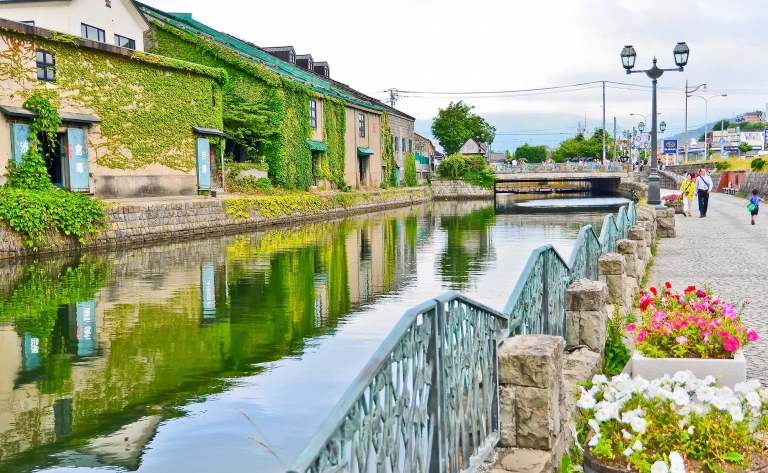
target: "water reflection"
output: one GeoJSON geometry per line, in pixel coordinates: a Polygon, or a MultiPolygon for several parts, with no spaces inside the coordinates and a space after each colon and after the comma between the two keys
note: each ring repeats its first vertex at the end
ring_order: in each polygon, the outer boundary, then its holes
{"type": "Polygon", "coordinates": [[[562,216],[501,213],[488,202],[440,203],[341,220],[262,232],[0,267],[0,472],[24,472],[40,469],[65,472],[70,467],[132,471],[240,471],[279,472],[295,456],[406,308],[450,288],[501,308],[532,248],[549,241],[565,252],[583,223],[599,224],[603,213],[579,213],[562,216]],[[277,458],[250,440],[249,436],[270,441],[277,458]],[[261,430],[257,432],[237,409],[248,415],[261,430]]]}

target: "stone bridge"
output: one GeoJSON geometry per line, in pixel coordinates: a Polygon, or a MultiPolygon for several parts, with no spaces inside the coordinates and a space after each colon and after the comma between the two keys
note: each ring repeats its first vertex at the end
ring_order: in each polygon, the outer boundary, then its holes
{"type": "Polygon", "coordinates": [[[543,167],[529,170],[525,169],[504,168],[496,170],[495,193],[555,193],[586,192],[590,191],[619,194],[620,184],[634,181],[632,171],[622,167],[605,166],[589,169],[582,166],[574,166],[571,170],[564,167],[551,168],[543,167]]]}

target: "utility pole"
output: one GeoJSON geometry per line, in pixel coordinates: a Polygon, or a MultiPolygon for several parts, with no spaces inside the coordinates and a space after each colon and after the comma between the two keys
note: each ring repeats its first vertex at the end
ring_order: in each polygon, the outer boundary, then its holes
{"type": "Polygon", "coordinates": [[[400,97],[400,93],[397,89],[391,88],[393,89],[388,89],[387,92],[389,92],[389,96],[388,100],[391,107],[394,108],[397,101],[400,97]]]}
{"type": "Polygon", "coordinates": [[[688,129],[688,80],[686,80],[685,89],[685,128],[684,149],[685,153],[684,162],[688,162],[688,148],[689,144],[688,129]]]}
{"type": "Polygon", "coordinates": [[[606,96],[605,81],[602,81],[602,96],[603,100],[602,109],[603,114],[602,121],[602,157],[603,163],[605,163],[606,157],[606,96]]]}
{"type": "Polygon", "coordinates": [[[613,158],[615,162],[617,159],[617,120],[615,116],[614,118],[614,131],[613,135],[614,139],[614,147],[613,145],[614,150],[614,154],[613,158]]]}

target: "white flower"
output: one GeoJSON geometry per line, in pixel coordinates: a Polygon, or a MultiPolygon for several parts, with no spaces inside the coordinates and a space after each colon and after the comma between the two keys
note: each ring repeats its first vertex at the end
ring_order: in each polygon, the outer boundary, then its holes
{"type": "Polygon", "coordinates": [[[751,379],[753,380],[749,380],[745,383],[747,383],[751,389],[756,390],[761,389],[762,385],[760,381],[756,379],[751,379]]]}
{"type": "Polygon", "coordinates": [[[596,432],[594,433],[600,433],[600,427],[598,423],[595,419],[591,419],[588,421],[588,425],[596,432]]]}
{"type": "Polygon", "coordinates": [[[640,440],[636,441],[635,442],[631,447],[632,450],[637,451],[642,451],[643,447],[643,446],[640,440]]]}
{"type": "Polygon", "coordinates": [[[601,402],[602,405],[595,411],[595,418],[598,422],[603,423],[601,422],[606,422],[611,419],[610,412],[605,405],[601,402]]]}
{"type": "Polygon", "coordinates": [[[676,383],[684,384],[688,382],[692,379],[696,379],[692,372],[688,370],[689,371],[680,371],[674,374],[673,379],[676,383]]]}
{"type": "Polygon", "coordinates": [[[640,417],[635,417],[630,421],[630,425],[632,429],[635,433],[642,434],[646,432],[647,422],[646,420],[640,417]]]}
{"type": "Polygon", "coordinates": [[[756,409],[760,408],[762,403],[761,402],[760,395],[755,391],[751,391],[745,395],[745,398],[750,406],[756,409]]]}
{"type": "Polygon", "coordinates": [[[690,402],[690,398],[687,392],[682,389],[678,388],[672,393],[671,400],[676,404],[680,406],[687,406],[690,402]]]}
{"type": "Polygon", "coordinates": [[[685,427],[688,423],[690,419],[688,417],[684,417],[678,421],[678,426],[681,430],[684,429],[685,429],[685,427]]]}
{"type": "Polygon", "coordinates": [[[593,436],[588,443],[588,446],[593,447],[595,447],[599,441],[601,436],[601,434],[597,434],[593,436]]]}
{"type": "Polygon", "coordinates": [[[707,385],[708,386],[712,385],[716,383],[716,379],[714,376],[710,375],[709,375],[704,378],[704,379],[700,381],[703,385],[707,385]]]}
{"type": "Polygon", "coordinates": [[[707,412],[703,406],[698,404],[692,404],[690,408],[690,411],[698,416],[702,416],[706,412],[707,412]]]}
{"type": "Polygon", "coordinates": [[[595,375],[593,378],[593,382],[599,385],[608,383],[608,378],[604,375],[595,375]]]}
{"type": "Polygon", "coordinates": [[[739,382],[741,383],[736,383],[734,386],[734,391],[737,393],[744,395],[751,390],[749,386],[746,382],[739,382]]]}
{"type": "Polygon", "coordinates": [[[722,411],[726,410],[729,406],[727,398],[724,397],[720,395],[717,395],[713,396],[710,402],[712,406],[722,411]]]}
{"type": "Polygon", "coordinates": [[[690,426],[687,431],[689,435],[693,435],[694,431],[694,426],[690,426]]]}
{"type": "Polygon", "coordinates": [[[677,452],[672,452],[669,454],[670,468],[670,473],[686,473],[684,458],[677,452]]]}
{"type": "Polygon", "coordinates": [[[696,396],[700,402],[710,402],[715,394],[715,389],[710,386],[707,385],[699,387],[696,391],[696,396]]]}
{"type": "Polygon", "coordinates": [[[651,473],[668,473],[669,471],[668,465],[663,461],[657,461],[652,465],[651,469],[651,473]]]}
{"type": "Polygon", "coordinates": [[[629,440],[628,441],[632,439],[632,435],[627,431],[623,429],[622,432],[621,430],[623,436],[625,440],[629,440]]]}
{"type": "Polygon", "coordinates": [[[737,406],[731,406],[728,410],[729,413],[735,422],[742,422],[744,419],[744,415],[741,408],[737,406]]]}
{"type": "Polygon", "coordinates": [[[585,394],[581,396],[577,403],[577,407],[582,408],[580,409],[590,410],[594,408],[596,404],[596,400],[592,396],[585,393],[585,394]]]}
{"type": "Polygon", "coordinates": [[[628,457],[630,457],[634,452],[635,451],[631,448],[628,448],[624,450],[623,454],[628,457]]]}

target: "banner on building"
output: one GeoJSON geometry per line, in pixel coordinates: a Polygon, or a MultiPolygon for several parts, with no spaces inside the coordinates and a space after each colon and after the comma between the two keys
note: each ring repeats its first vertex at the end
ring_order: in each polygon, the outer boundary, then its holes
{"type": "Polygon", "coordinates": [[[768,150],[768,128],[765,128],[764,131],[764,145],[763,150],[768,150]]]}

